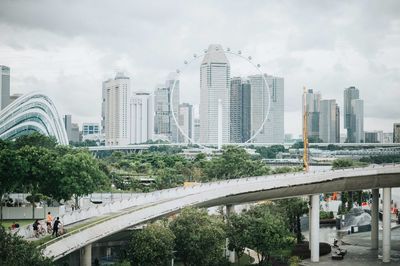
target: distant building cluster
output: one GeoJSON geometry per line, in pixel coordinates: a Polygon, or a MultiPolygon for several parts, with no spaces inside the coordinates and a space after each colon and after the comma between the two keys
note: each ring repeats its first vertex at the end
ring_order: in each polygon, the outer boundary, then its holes
{"type": "MultiPolygon", "coordinates": [[[[303,112],[305,111],[307,115],[307,125],[308,137],[314,142],[337,143],[341,143],[340,124],[340,109],[335,99],[322,99],[321,94],[310,89],[309,89],[303,99],[303,112]]],[[[347,131],[347,134],[343,142],[352,143],[369,143],[384,142],[384,135],[382,131],[370,132],[364,132],[364,101],[359,98],[359,90],[354,87],[349,87],[344,90],[344,96],[343,119],[344,127],[347,131]]]]}
{"type": "MultiPolygon", "coordinates": [[[[72,123],[72,115],[64,115],[63,120],[69,142],[78,142],[90,140],[106,146],[136,144],[159,140],[174,143],[217,143],[220,138],[223,143],[277,143],[292,142],[293,136],[284,132],[284,78],[258,73],[244,77],[231,75],[230,63],[221,45],[211,44],[205,54],[199,69],[200,87],[200,101],[197,114],[195,104],[180,101],[181,84],[176,75],[170,74],[164,84],[156,86],[153,93],[131,89],[131,79],[123,73],[117,73],[115,78],[103,81],[102,88],[101,123],[83,123],[80,131],[78,123],[72,123]]],[[[343,126],[348,134],[340,134],[340,109],[335,99],[323,99],[320,93],[310,89],[306,91],[303,100],[303,110],[307,115],[307,130],[309,139],[313,142],[338,143],[342,142],[353,143],[400,143],[400,123],[393,123],[393,132],[388,133],[381,131],[364,131],[364,102],[360,97],[360,91],[355,87],[344,88],[343,117],[343,126]]],[[[21,94],[10,95],[10,67],[0,65],[0,111],[21,96],[21,94]]]]}

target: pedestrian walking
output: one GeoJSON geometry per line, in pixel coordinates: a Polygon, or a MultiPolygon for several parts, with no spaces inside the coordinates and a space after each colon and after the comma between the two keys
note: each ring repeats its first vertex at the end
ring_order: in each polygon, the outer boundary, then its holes
{"type": "Polygon", "coordinates": [[[53,225],[53,230],[52,237],[54,234],[57,238],[59,236],[58,231],[61,223],[59,219],[59,217],[57,217],[53,225]]]}
{"type": "Polygon", "coordinates": [[[46,220],[47,230],[48,233],[50,233],[52,228],[52,224],[53,218],[51,214],[51,212],[48,212],[46,220]]]}

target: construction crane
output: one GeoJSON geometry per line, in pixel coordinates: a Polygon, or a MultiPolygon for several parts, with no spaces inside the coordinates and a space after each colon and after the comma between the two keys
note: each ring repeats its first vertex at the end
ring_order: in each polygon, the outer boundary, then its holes
{"type": "Polygon", "coordinates": [[[305,172],[308,172],[309,168],[308,157],[308,130],[307,123],[308,115],[307,108],[306,87],[303,87],[303,168],[305,172]]]}

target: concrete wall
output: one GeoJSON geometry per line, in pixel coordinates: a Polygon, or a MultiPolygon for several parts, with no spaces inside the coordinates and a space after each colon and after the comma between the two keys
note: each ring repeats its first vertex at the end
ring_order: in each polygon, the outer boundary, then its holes
{"type": "Polygon", "coordinates": [[[32,207],[3,207],[3,219],[17,220],[20,219],[44,219],[46,216],[47,212],[51,212],[53,217],[61,216],[61,215],[65,214],[65,209],[64,205],[59,207],[45,207],[35,208],[35,216],[36,217],[32,218],[32,207]]]}

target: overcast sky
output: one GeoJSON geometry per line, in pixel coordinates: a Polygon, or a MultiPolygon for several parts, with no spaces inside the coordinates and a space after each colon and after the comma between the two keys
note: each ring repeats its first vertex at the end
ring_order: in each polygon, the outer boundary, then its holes
{"type": "MultiPolygon", "coordinates": [[[[319,91],[324,99],[336,99],[343,111],[343,89],[352,85],[358,87],[365,106],[365,130],[377,130],[392,131],[392,122],[400,122],[400,1],[246,1],[242,0],[210,1],[94,1],[34,1],[0,0],[0,64],[11,67],[11,93],[24,93],[34,90],[40,90],[51,96],[58,107],[60,114],[72,114],[74,122],[100,122],[101,81],[114,77],[116,71],[124,71],[131,77],[133,90],[152,91],[157,84],[162,83],[169,73],[182,66],[184,60],[191,58],[194,53],[201,53],[211,43],[218,43],[235,51],[240,50],[262,66],[264,72],[285,78],[285,133],[301,134],[301,95],[303,86],[319,91]]],[[[181,87],[181,97],[187,101],[198,98],[198,62],[193,62],[181,76],[188,80],[193,79],[193,84],[184,83],[181,87]]]]}

